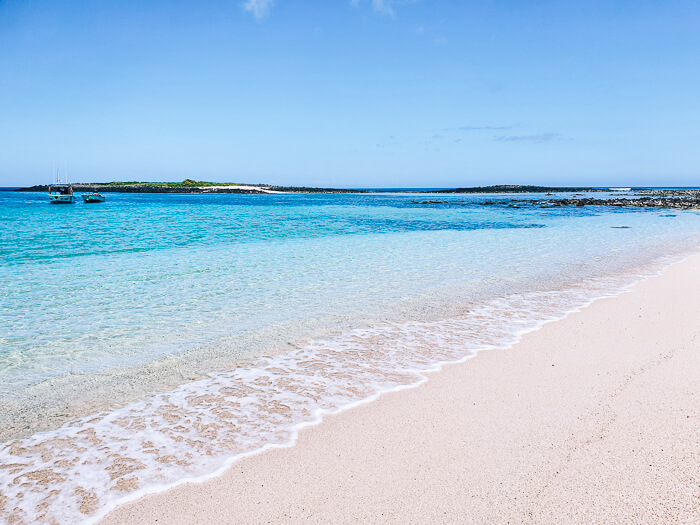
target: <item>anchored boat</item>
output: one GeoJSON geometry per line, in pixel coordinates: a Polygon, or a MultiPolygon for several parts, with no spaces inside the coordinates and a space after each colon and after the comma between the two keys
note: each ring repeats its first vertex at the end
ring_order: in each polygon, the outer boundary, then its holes
{"type": "Polygon", "coordinates": [[[60,183],[49,187],[48,189],[49,193],[48,194],[51,204],[71,204],[75,202],[75,198],[73,194],[73,189],[71,185],[67,184],[60,183]]]}
{"type": "Polygon", "coordinates": [[[94,193],[86,194],[82,195],[83,201],[86,203],[98,203],[105,202],[105,197],[100,194],[96,192],[92,192],[94,193]]]}
{"type": "Polygon", "coordinates": [[[68,184],[67,171],[67,167],[65,173],[65,181],[61,180],[60,167],[59,170],[54,169],[54,183],[48,187],[48,195],[51,204],[71,204],[75,203],[75,199],[72,185],[68,184]]]}

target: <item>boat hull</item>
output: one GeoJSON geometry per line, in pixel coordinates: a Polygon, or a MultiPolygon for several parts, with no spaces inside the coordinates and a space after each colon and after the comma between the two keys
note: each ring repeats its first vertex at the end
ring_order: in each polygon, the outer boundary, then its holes
{"type": "Polygon", "coordinates": [[[105,202],[105,197],[101,196],[97,197],[98,196],[82,196],[84,202],[87,203],[101,203],[105,202]]]}
{"type": "Polygon", "coordinates": [[[75,203],[75,197],[72,195],[50,195],[50,204],[71,204],[75,203]]]}

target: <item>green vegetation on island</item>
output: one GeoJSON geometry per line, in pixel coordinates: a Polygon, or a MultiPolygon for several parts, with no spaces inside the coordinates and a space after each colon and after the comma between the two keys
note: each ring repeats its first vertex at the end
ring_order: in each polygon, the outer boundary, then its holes
{"type": "Polygon", "coordinates": [[[239,186],[242,184],[236,183],[228,183],[216,182],[198,181],[191,179],[186,179],[181,182],[152,182],[130,181],[117,181],[106,183],[89,183],[96,186],[104,185],[105,186],[130,186],[153,187],[175,187],[173,188],[185,187],[189,188],[194,187],[204,187],[227,186],[239,186]]]}

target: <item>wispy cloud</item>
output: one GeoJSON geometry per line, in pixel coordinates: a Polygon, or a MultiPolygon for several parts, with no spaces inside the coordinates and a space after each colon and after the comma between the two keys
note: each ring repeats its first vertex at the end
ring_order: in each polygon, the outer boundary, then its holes
{"type": "Polygon", "coordinates": [[[395,11],[393,7],[394,2],[390,0],[372,0],[372,6],[374,10],[380,13],[390,15],[394,15],[395,11]]]}
{"type": "Polygon", "coordinates": [[[392,135],[387,138],[390,140],[383,142],[374,144],[378,148],[388,148],[399,145],[398,141],[394,135],[392,135]]]}
{"type": "Polygon", "coordinates": [[[257,19],[261,19],[265,17],[269,12],[269,11],[274,4],[274,0],[246,0],[242,5],[243,10],[250,13],[257,19]]]}
{"type": "MultiPolygon", "coordinates": [[[[418,0],[371,0],[371,5],[374,11],[382,14],[392,16],[396,14],[396,7],[412,3],[418,0]]],[[[354,7],[358,7],[360,4],[360,0],[350,0],[350,4],[354,7]]]]}
{"type": "Polygon", "coordinates": [[[494,136],[494,141],[513,142],[540,143],[544,143],[558,140],[562,140],[562,136],[558,133],[542,133],[542,134],[511,136],[494,136]]]}
{"type": "Polygon", "coordinates": [[[492,131],[507,130],[512,129],[512,126],[458,126],[460,127],[446,128],[445,131],[492,131]]]}

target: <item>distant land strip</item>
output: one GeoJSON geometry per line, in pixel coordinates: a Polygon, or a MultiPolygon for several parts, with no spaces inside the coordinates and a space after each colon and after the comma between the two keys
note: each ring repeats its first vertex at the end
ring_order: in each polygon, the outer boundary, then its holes
{"type": "MultiPolygon", "coordinates": [[[[581,194],[590,192],[611,191],[602,188],[582,187],[552,187],[528,185],[494,185],[487,186],[424,190],[384,190],[396,193],[415,194],[525,194],[541,193],[551,197],[558,193],[574,193],[573,197],[541,200],[525,200],[514,198],[506,200],[487,200],[478,204],[487,205],[506,206],[510,208],[519,208],[536,206],[541,208],[575,206],[600,206],[687,209],[700,209],[700,189],[637,189],[629,191],[614,191],[621,197],[599,199],[587,197],[581,194]]],[[[181,182],[121,182],[99,183],[77,183],[71,184],[75,192],[167,193],[180,194],[286,194],[292,193],[341,194],[375,193],[382,190],[326,188],[207,182],[187,179],[181,182]]],[[[465,205],[458,202],[432,200],[430,201],[411,201],[411,204],[426,205],[436,204],[465,205]]],[[[49,185],[37,185],[13,191],[44,192],[48,191],[49,185]]]]}
{"type": "MultiPolygon", "coordinates": [[[[369,190],[360,190],[325,188],[307,187],[277,186],[258,184],[221,183],[213,182],[196,181],[189,179],[179,182],[120,182],[98,183],[70,183],[75,192],[102,192],[137,193],[186,193],[209,194],[213,193],[236,194],[264,194],[287,193],[364,193],[369,190]]],[[[37,192],[47,192],[50,185],[36,185],[31,187],[21,188],[14,191],[37,192]]]]}
{"type": "MultiPolygon", "coordinates": [[[[111,192],[134,193],[222,193],[245,194],[293,193],[367,193],[377,191],[368,189],[347,189],[311,187],[279,186],[260,184],[223,183],[198,181],[187,179],[181,182],[141,182],[75,183],[71,184],[76,192],[111,192]]],[[[467,194],[492,193],[541,193],[582,192],[601,191],[595,188],[585,188],[551,187],[527,185],[494,185],[492,186],[466,187],[450,189],[412,190],[391,190],[395,192],[408,193],[463,193],[467,194]]],[[[21,188],[14,191],[44,192],[48,190],[49,185],[36,185],[31,187],[21,188]]]]}
{"type": "Polygon", "coordinates": [[[467,187],[451,189],[434,190],[429,193],[549,193],[564,192],[568,193],[585,192],[601,191],[601,188],[581,187],[552,187],[528,185],[495,185],[491,186],[467,187]]]}

